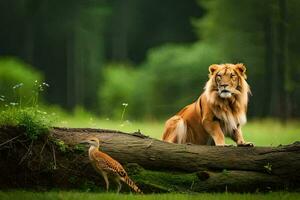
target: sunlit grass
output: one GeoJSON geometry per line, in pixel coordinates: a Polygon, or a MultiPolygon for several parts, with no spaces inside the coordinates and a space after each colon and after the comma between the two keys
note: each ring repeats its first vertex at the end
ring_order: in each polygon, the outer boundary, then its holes
{"type": "MultiPolygon", "coordinates": [[[[79,107],[75,109],[72,114],[66,112],[58,107],[49,106],[45,106],[25,108],[21,108],[14,106],[7,107],[9,108],[0,109],[1,114],[0,121],[0,126],[9,125],[20,125],[27,127],[35,136],[35,133],[45,126],[46,128],[52,126],[69,127],[96,128],[118,130],[126,132],[134,132],[139,131],[145,135],[155,138],[160,139],[162,135],[164,127],[164,121],[131,121],[126,119],[117,121],[107,118],[100,118],[79,107]]],[[[245,140],[252,142],[257,146],[277,146],[281,144],[289,144],[300,140],[300,121],[289,121],[285,123],[272,119],[266,119],[262,120],[251,120],[242,128],[245,140]]],[[[231,139],[227,138],[226,141],[227,144],[235,144],[231,139]]]]}
{"type": "MultiPolygon", "coordinates": [[[[243,128],[244,137],[246,141],[250,141],[259,146],[277,146],[281,144],[289,144],[294,142],[300,139],[300,121],[291,121],[284,124],[276,120],[268,120],[250,120],[243,128]]],[[[109,119],[102,118],[98,118],[90,114],[77,112],[72,116],[65,116],[58,120],[55,126],[76,127],[84,127],[97,128],[119,130],[126,132],[135,132],[139,130],[144,134],[154,138],[160,139],[164,128],[164,121],[146,121],[142,122],[136,121],[117,121],[109,119]]],[[[235,143],[231,139],[227,138],[225,143],[231,144],[235,143]]]]}
{"type": "Polygon", "coordinates": [[[169,194],[156,194],[144,195],[126,194],[104,193],[97,193],[75,192],[65,192],[61,191],[55,192],[44,192],[46,193],[38,192],[14,191],[9,192],[0,192],[0,199],[3,200],[19,199],[26,200],[37,200],[41,199],[46,200],[57,200],[55,199],[64,200],[116,200],[120,199],[129,200],[133,199],[138,200],[157,200],[155,199],[164,200],[199,200],[197,199],[206,200],[216,199],[221,200],[241,200],[239,199],[248,200],[258,200],[256,199],[265,200],[270,200],[268,199],[277,200],[295,200],[300,198],[300,193],[295,193],[279,192],[263,194],[252,194],[218,193],[213,193],[191,194],[175,194],[177,193],[169,194]]]}
{"type": "Polygon", "coordinates": [[[285,124],[275,120],[255,120],[248,123],[247,123],[243,129],[245,140],[253,142],[257,145],[266,145],[277,146],[281,144],[288,144],[292,143],[296,141],[300,141],[300,122],[298,121],[290,121],[285,124]]]}
{"type": "Polygon", "coordinates": [[[96,118],[81,118],[76,117],[72,118],[65,118],[61,121],[58,122],[53,125],[57,126],[74,127],[96,128],[107,129],[118,130],[126,132],[135,132],[139,130],[144,134],[156,138],[160,138],[163,130],[163,126],[164,126],[162,122],[150,121],[141,122],[135,121],[125,121],[125,122],[106,119],[100,118],[102,119],[96,118]]]}

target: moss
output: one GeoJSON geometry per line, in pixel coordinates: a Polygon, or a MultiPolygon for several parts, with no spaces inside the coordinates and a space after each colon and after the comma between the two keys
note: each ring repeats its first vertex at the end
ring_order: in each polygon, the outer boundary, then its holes
{"type": "Polygon", "coordinates": [[[78,144],[74,145],[73,149],[75,153],[77,153],[82,154],[80,153],[85,153],[86,147],[82,144],[78,144]]]}
{"type": "Polygon", "coordinates": [[[25,130],[25,135],[32,140],[35,140],[42,135],[47,134],[49,131],[51,123],[51,121],[48,116],[47,113],[40,110],[36,107],[21,108],[17,107],[9,107],[6,109],[1,111],[0,118],[0,127],[3,127],[12,126],[21,128],[25,130]]]}
{"type": "Polygon", "coordinates": [[[138,185],[143,185],[142,191],[147,192],[172,192],[176,191],[181,192],[185,191],[185,192],[193,189],[193,185],[197,183],[199,180],[196,174],[196,173],[169,172],[159,171],[155,171],[144,169],[138,165],[136,164],[127,164],[126,167],[128,169],[129,175],[138,185]]]}
{"type": "Polygon", "coordinates": [[[64,141],[57,139],[52,139],[51,141],[56,145],[61,152],[66,153],[68,151],[69,147],[68,145],[64,143],[64,141]]]}
{"type": "Polygon", "coordinates": [[[142,170],[144,170],[141,166],[136,163],[129,163],[125,165],[126,171],[130,172],[130,174],[131,176],[140,174],[142,170]]]}
{"type": "Polygon", "coordinates": [[[51,142],[55,145],[60,152],[65,153],[69,153],[70,155],[74,155],[74,153],[77,154],[81,154],[86,152],[86,147],[82,144],[71,145],[67,145],[64,141],[56,138],[51,138],[53,137],[49,138],[51,142]]]}

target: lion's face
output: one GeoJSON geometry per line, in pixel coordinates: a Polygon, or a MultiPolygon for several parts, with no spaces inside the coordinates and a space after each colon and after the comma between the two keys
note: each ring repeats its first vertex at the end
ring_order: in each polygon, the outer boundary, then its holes
{"type": "Polygon", "coordinates": [[[222,64],[220,65],[211,65],[209,68],[210,73],[210,77],[212,80],[212,84],[214,84],[214,87],[217,91],[220,98],[230,98],[234,95],[240,93],[241,86],[240,86],[242,79],[246,79],[246,77],[245,73],[246,69],[244,65],[242,64],[222,64]]]}

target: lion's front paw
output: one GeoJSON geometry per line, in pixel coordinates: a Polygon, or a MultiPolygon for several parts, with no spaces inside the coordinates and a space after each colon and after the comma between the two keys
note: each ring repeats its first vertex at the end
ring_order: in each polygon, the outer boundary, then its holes
{"type": "Polygon", "coordinates": [[[246,142],[246,143],[239,144],[236,146],[241,147],[254,147],[254,144],[250,142],[246,142]]]}

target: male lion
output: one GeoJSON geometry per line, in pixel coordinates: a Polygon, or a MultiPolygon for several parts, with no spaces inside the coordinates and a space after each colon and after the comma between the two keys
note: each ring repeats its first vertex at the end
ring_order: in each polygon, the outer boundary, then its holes
{"type": "Polygon", "coordinates": [[[253,143],[246,143],[243,138],[241,128],[246,122],[246,115],[248,99],[248,93],[250,93],[250,88],[246,81],[246,67],[242,64],[214,64],[209,67],[209,79],[205,86],[204,91],[198,99],[193,103],[187,106],[174,116],[166,121],[165,128],[162,139],[165,141],[175,143],[190,143],[204,145],[212,145],[225,146],[225,140],[224,135],[229,136],[236,142],[238,146],[253,146],[253,143]]]}

